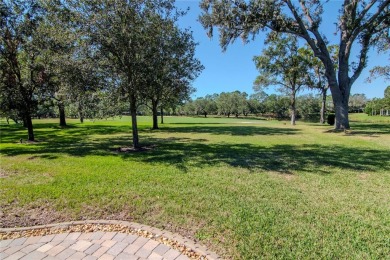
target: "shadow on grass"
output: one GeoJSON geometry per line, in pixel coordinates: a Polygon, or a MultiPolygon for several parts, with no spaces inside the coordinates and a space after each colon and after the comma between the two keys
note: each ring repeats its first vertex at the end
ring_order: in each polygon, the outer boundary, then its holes
{"type": "MultiPolygon", "coordinates": [[[[380,150],[372,149],[353,148],[341,146],[335,146],[311,144],[301,145],[275,145],[271,147],[258,146],[246,143],[240,144],[231,144],[227,143],[211,144],[178,138],[174,141],[169,141],[149,138],[148,142],[159,143],[158,149],[149,153],[141,154],[136,154],[134,159],[150,163],[160,163],[170,165],[174,165],[181,169],[186,170],[189,166],[194,167],[206,167],[211,166],[226,165],[254,170],[274,171],[285,174],[291,174],[295,171],[303,171],[324,174],[329,174],[333,172],[336,167],[342,170],[377,171],[378,170],[390,170],[390,165],[387,154],[380,150]]],[[[130,156],[124,153],[123,157],[127,158],[130,156]]]]}
{"type": "MultiPolygon", "coordinates": [[[[53,123],[47,123],[45,124],[34,124],[34,133],[35,137],[38,142],[54,141],[57,143],[71,143],[81,141],[87,139],[88,136],[93,135],[110,135],[122,133],[130,132],[131,126],[117,126],[95,125],[87,124],[89,125],[69,125],[65,127],[61,127],[57,124],[53,123]]],[[[20,139],[26,140],[27,136],[27,129],[26,129],[19,125],[12,125],[4,128],[2,125],[1,134],[1,143],[12,143],[19,142],[20,139]]]]}
{"type": "MultiPolygon", "coordinates": [[[[387,154],[382,150],[330,145],[309,144],[303,145],[275,145],[271,147],[266,147],[245,143],[240,144],[224,143],[209,143],[204,139],[199,139],[176,137],[164,139],[155,138],[147,128],[141,129],[141,140],[143,145],[156,145],[155,150],[139,153],[118,153],[114,151],[119,147],[130,146],[131,141],[130,126],[82,125],[77,125],[63,129],[54,124],[43,124],[35,126],[39,142],[32,144],[16,144],[3,147],[1,154],[8,156],[31,155],[30,160],[38,158],[49,159],[56,159],[63,154],[80,157],[92,155],[105,156],[119,156],[126,160],[132,160],[153,163],[172,165],[186,172],[189,167],[202,167],[226,165],[254,170],[274,171],[286,174],[290,174],[295,171],[303,171],[327,174],[332,173],[336,167],[342,170],[354,170],[365,171],[390,170],[390,165],[387,154]]],[[[265,135],[292,135],[297,133],[298,129],[245,126],[192,126],[186,127],[175,127],[158,130],[167,133],[206,133],[222,135],[265,135]]],[[[26,130],[19,126],[11,126],[6,128],[2,127],[1,142],[17,143],[21,135],[25,135],[26,130]]],[[[361,124],[354,127],[366,133],[367,129],[375,129],[376,132],[386,133],[390,130],[387,125],[378,124],[374,125],[361,124]]]]}
{"type": "Polygon", "coordinates": [[[165,128],[159,131],[170,133],[207,133],[215,135],[227,135],[242,136],[265,135],[292,135],[296,134],[300,132],[300,130],[292,128],[279,128],[271,127],[249,126],[250,125],[241,126],[197,126],[195,125],[190,127],[173,127],[165,128]]]}
{"type": "Polygon", "coordinates": [[[351,135],[365,135],[384,134],[390,134],[390,124],[388,123],[374,123],[376,124],[370,123],[353,123],[351,127],[351,135]]]}

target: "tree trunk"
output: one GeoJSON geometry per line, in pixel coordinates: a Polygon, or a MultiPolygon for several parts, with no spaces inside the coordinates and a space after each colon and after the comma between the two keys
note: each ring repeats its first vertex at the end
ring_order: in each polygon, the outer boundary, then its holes
{"type": "Polygon", "coordinates": [[[349,94],[349,89],[347,86],[343,86],[341,82],[339,82],[340,87],[334,88],[331,89],[333,101],[334,102],[335,114],[335,123],[334,128],[335,130],[348,129],[350,128],[349,123],[348,110],[349,94]],[[342,89],[343,91],[339,90],[342,89]]]}
{"type": "Polygon", "coordinates": [[[164,114],[163,107],[160,108],[161,123],[162,124],[164,124],[164,114]]]}
{"type": "Polygon", "coordinates": [[[79,111],[79,115],[80,123],[83,123],[84,122],[84,118],[83,113],[79,111]]]}
{"type": "Polygon", "coordinates": [[[65,107],[63,103],[61,102],[59,102],[58,105],[60,120],[60,126],[65,127],[66,125],[65,111],[65,107]]]}
{"type": "Polygon", "coordinates": [[[335,110],[335,124],[334,128],[337,130],[344,129],[348,129],[350,128],[349,124],[348,111],[348,98],[346,98],[347,100],[342,101],[334,102],[335,110]]]}
{"type": "Polygon", "coordinates": [[[29,141],[33,141],[35,140],[34,138],[33,127],[31,115],[29,113],[25,116],[25,120],[24,121],[26,122],[28,130],[28,139],[29,141]]]}
{"type": "Polygon", "coordinates": [[[80,121],[80,123],[83,123],[84,121],[84,114],[83,114],[81,102],[78,102],[78,113],[80,121]]]}
{"type": "Polygon", "coordinates": [[[28,127],[26,115],[25,117],[24,115],[23,120],[23,127],[27,128],[28,127]]]}
{"type": "Polygon", "coordinates": [[[294,91],[292,91],[291,98],[290,108],[291,112],[291,125],[295,125],[296,123],[296,92],[294,91]]]}
{"type": "Polygon", "coordinates": [[[326,98],[327,90],[328,89],[324,88],[322,90],[322,99],[321,106],[320,119],[320,123],[323,124],[325,123],[325,119],[326,105],[326,98]]]}
{"type": "Polygon", "coordinates": [[[204,112],[204,117],[207,118],[207,112],[204,112]]]}
{"type": "Polygon", "coordinates": [[[136,99],[134,95],[133,95],[130,102],[130,110],[132,121],[132,125],[133,143],[133,148],[136,149],[140,148],[138,135],[137,120],[137,114],[136,99]]]}
{"type": "Polygon", "coordinates": [[[346,51],[346,43],[344,39],[347,35],[343,34],[341,39],[339,53],[338,82],[334,79],[330,80],[328,77],[328,82],[330,86],[331,91],[334,104],[335,112],[335,123],[334,128],[335,130],[348,129],[350,128],[349,124],[348,111],[348,104],[351,86],[352,82],[353,83],[349,77],[349,55],[350,53],[346,51]]]}
{"type": "Polygon", "coordinates": [[[152,113],[153,121],[153,125],[152,129],[158,129],[158,118],[157,105],[157,101],[153,100],[152,101],[152,113]]]}

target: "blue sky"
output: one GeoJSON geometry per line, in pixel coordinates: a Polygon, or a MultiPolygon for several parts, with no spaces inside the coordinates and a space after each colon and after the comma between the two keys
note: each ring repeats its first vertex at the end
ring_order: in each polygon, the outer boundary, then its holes
{"type": "MultiPolygon", "coordinates": [[[[188,14],[180,19],[179,25],[184,28],[191,28],[196,42],[198,43],[196,54],[197,57],[205,67],[201,74],[192,84],[197,90],[192,96],[192,98],[202,97],[208,94],[219,93],[224,91],[229,92],[237,90],[247,92],[249,95],[253,93],[252,86],[255,79],[258,74],[252,58],[256,55],[260,55],[263,48],[264,35],[260,35],[252,42],[245,44],[239,39],[233,44],[229,46],[225,53],[219,46],[219,36],[216,29],[212,39],[207,37],[206,32],[197,20],[201,12],[199,5],[199,1],[191,0],[177,0],[176,5],[181,9],[191,8],[188,14]]],[[[369,69],[377,65],[384,65],[389,63],[389,53],[382,54],[378,55],[375,50],[371,50],[369,54],[369,60],[368,65],[359,78],[352,87],[351,93],[364,93],[368,98],[383,97],[384,90],[390,83],[386,82],[382,79],[378,79],[370,83],[364,82],[369,74],[369,69]]],[[[323,19],[323,26],[322,31],[332,43],[338,43],[338,36],[334,35],[336,28],[335,24],[337,17],[337,11],[341,1],[331,1],[326,7],[323,19]]],[[[265,92],[270,93],[276,92],[271,88],[265,92]]]]}

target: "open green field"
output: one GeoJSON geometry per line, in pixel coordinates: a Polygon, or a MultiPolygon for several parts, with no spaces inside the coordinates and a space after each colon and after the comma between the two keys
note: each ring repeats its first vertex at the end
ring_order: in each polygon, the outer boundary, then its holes
{"type": "Polygon", "coordinates": [[[1,124],[0,218],[2,227],[23,226],[70,220],[97,219],[116,219],[133,221],[169,230],[199,240],[224,257],[236,259],[284,258],[292,259],[308,258],[381,259],[390,257],[390,123],[378,120],[373,123],[358,117],[351,125],[352,131],[334,133],[329,126],[299,122],[294,128],[287,122],[243,119],[167,117],[160,130],[151,130],[151,117],[140,117],[140,142],[154,149],[135,153],[118,153],[116,148],[130,146],[130,118],[81,123],[75,120],[68,120],[68,128],[59,128],[57,120],[34,120],[36,144],[19,143],[19,138],[26,138],[27,131],[20,126],[1,124]]]}

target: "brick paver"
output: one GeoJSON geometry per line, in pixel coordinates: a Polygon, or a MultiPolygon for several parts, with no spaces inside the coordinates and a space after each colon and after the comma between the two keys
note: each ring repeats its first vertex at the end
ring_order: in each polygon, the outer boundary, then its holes
{"type": "Polygon", "coordinates": [[[107,253],[115,256],[119,255],[128,245],[127,243],[119,242],[117,243],[108,250],[107,253]]]}
{"type": "Polygon", "coordinates": [[[82,252],[89,248],[92,244],[91,242],[84,240],[80,240],[78,241],[73,245],[69,248],[76,250],[77,251],[78,251],[82,252]]]}
{"type": "Polygon", "coordinates": [[[24,244],[24,242],[28,239],[26,238],[19,238],[14,240],[8,245],[11,246],[19,246],[24,244]]]}
{"type": "Polygon", "coordinates": [[[19,251],[15,253],[4,259],[5,260],[9,260],[13,259],[11,260],[16,260],[22,258],[24,255],[25,257],[25,254],[19,251]]]}
{"type": "MultiPolygon", "coordinates": [[[[15,259],[28,260],[32,259],[37,260],[43,259],[48,260],[54,259],[97,260],[111,259],[116,260],[126,259],[131,260],[141,260],[145,259],[156,260],[183,260],[190,259],[179,251],[172,248],[155,240],[136,235],[117,232],[110,232],[96,231],[98,232],[79,233],[81,232],[55,234],[43,236],[24,237],[15,239],[4,240],[0,240],[0,259],[15,259]]],[[[207,257],[210,259],[220,259],[217,257],[207,257]]],[[[0,232],[4,232],[1,228],[0,232]]]]}
{"type": "Polygon", "coordinates": [[[66,249],[66,247],[59,245],[58,245],[45,252],[50,256],[55,256],[60,253],[66,249]]]}
{"type": "Polygon", "coordinates": [[[78,232],[76,233],[71,233],[64,239],[67,240],[75,240],[82,234],[78,232]]]}
{"type": "Polygon", "coordinates": [[[39,236],[35,236],[31,237],[27,238],[27,239],[24,244],[27,245],[39,243],[37,242],[43,237],[39,236]]]}
{"type": "Polygon", "coordinates": [[[38,241],[44,243],[49,242],[57,235],[52,234],[54,235],[50,235],[42,237],[40,237],[42,238],[38,241]]]}
{"type": "Polygon", "coordinates": [[[45,258],[47,255],[44,253],[38,251],[34,251],[21,258],[21,260],[32,260],[30,259],[39,260],[45,258]]]}
{"type": "Polygon", "coordinates": [[[180,253],[176,250],[171,249],[169,250],[165,253],[163,257],[168,260],[173,260],[177,258],[179,255],[180,257],[180,253]]]}

